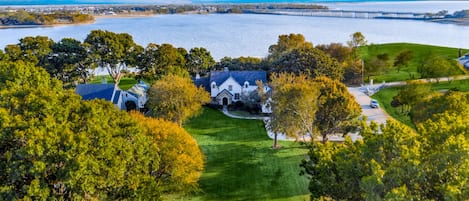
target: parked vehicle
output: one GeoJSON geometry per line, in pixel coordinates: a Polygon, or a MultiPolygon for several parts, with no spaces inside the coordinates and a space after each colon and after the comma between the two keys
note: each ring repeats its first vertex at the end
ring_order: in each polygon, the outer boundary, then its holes
{"type": "Polygon", "coordinates": [[[370,107],[373,108],[378,108],[379,106],[379,104],[377,100],[373,99],[370,101],[370,107]]]}

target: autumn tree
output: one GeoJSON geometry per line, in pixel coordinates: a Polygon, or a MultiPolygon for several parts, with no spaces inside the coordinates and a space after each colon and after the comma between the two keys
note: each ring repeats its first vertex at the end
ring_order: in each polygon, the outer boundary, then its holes
{"type": "Polygon", "coordinates": [[[159,165],[152,174],[160,184],[163,192],[184,192],[196,190],[198,186],[198,180],[203,169],[203,155],[195,139],[182,128],[175,123],[160,119],[148,118],[139,113],[133,112],[131,115],[143,129],[145,134],[153,139],[152,142],[158,149],[157,154],[160,159],[160,163],[159,165]]]}
{"type": "Polygon", "coordinates": [[[275,135],[273,148],[278,148],[277,137],[278,133],[281,133],[290,137],[294,137],[297,139],[302,136],[307,135],[313,137],[314,133],[314,129],[313,124],[315,120],[315,114],[318,108],[318,104],[317,100],[318,94],[318,90],[307,76],[302,74],[297,76],[297,75],[286,73],[282,73],[278,74],[273,74],[271,78],[272,96],[272,112],[269,124],[270,129],[275,135]]]}
{"type": "Polygon", "coordinates": [[[161,45],[150,43],[144,50],[139,57],[138,66],[140,72],[139,76],[149,82],[154,82],[158,80],[167,75],[171,75],[188,76],[188,73],[185,67],[186,63],[184,54],[188,52],[184,49],[180,49],[176,48],[169,44],[163,44],[161,45]]]}
{"type": "Polygon", "coordinates": [[[198,113],[203,105],[210,101],[210,95],[201,87],[196,87],[189,78],[181,77],[174,75],[168,75],[155,82],[149,90],[148,95],[149,99],[147,105],[154,117],[165,119],[177,123],[180,127],[184,121],[198,113]]]}
{"type": "Polygon", "coordinates": [[[204,73],[210,70],[210,68],[214,66],[215,62],[209,51],[207,49],[200,47],[202,48],[194,48],[190,49],[189,53],[186,57],[188,70],[191,72],[189,73],[197,74],[204,73]]]}
{"type": "Polygon", "coordinates": [[[276,60],[279,58],[284,54],[289,52],[295,49],[302,48],[313,48],[313,44],[311,42],[307,42],[302,34],[294,34],[292,33],[288,35],[280,35],[276,44],[270,46],[269,49],[269,54],[267,60],[272,61],[276,60]]]}
{"type": "Polygon", "coordinates": [[[84,42],[87,47],[91,57],[98,65],[94,67],[101,67],[106,69],[116,85],[118,85],[121,79],[125,74],[126,69],[135,66],[141,51],[143,51],[143,48],[135,43],[131,35],[124,33],[116,33],[108,31],[98,30],[92,30],[87,36],[84,42]]]}
{"type": "Polygon", "coordinates": [[[314,125],[322,137],[324,143],[327,141],[327,136],[329,135],[341,133],[346,134],[349,129],[353,128],[353,122],[357,120],[358,117],[361,113],[361,106],[356,102],[354,97],[349,93],[347,88],[344,84],[337,80],[333,80],[327,77],[318,77],[312,80],[319,89],[318,103],[319,107],[315,115],[314,125]]]}

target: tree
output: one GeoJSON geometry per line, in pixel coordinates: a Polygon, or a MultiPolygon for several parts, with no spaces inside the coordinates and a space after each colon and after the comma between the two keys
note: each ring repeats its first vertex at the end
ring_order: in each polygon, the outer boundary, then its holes
{"type": "Polygon", "coordinates": [[[89,76],[88,70],[88,66],[91,65],[89,58],[87,57],[87,53],[85,48],[80,41],[73,39],[69,38],[65,38],[60,41],[52,45],[52,50],[45,62],[44,66],[51,76],[60,80],[66,85],[70,86],[74,81],[79,81],[86,82],[89,76]]]}
{"type": "Polygon", "coordinates": [[[413,56],[413,52],[410,50],[403,50],[397,55],[394,61],[393,67],[394,66],[397,70],[397,72],[401,71],[399,70],[407,66],[410,61],[412,60],[413,56]]]}
{"type": "Polygon", "coordinates": [[[197,114],[200,110],[203,104],[209,103],[210,97],[208,93],[201,87],[197,88],[189,78],[180,77],[175,75],[168,75],[155,82],[149,90],[148,95],[149,98],[147,104],[152,113],[152,116],[168,120],[177,123],[180,127],[186,119],[197,114]]]}
{"type": "Polygon", "coordinates": [[[89,51],[90,55],[94,60],[97,63],[98,67],[102,67],[106,69],[113,80],[116,86],[119,84],[120,80],[124,75],[127,68],[132,66],[136,64],[137,57],[143,49],[142,47],[136,44],[133,40],[132,36],[126,33],[119,33],[119,34],[108,31],[97,30],[93,30],[87,36],[85,40],[85,45],[89,47],[89,51]]]}
{"type": "Polygon", "coordinates": [[[369,81],[371,77],[369,76],[382,74],[382,73],[387,71],[389,67],[389,58],[388,54],[378,54],[377,56],[372,58],[372,59],[365,61],[365,64],[364,69],[368,78],[369,81]]]}
{"type": "Polygon", "coordinates": [[[32,37],[28,36],[30,37],[25,37],[21,39],[20,38],[20,43],[17,44],[21,48],[22,54],[20,58],[24,61],[28,61],[40,66],[43,66],[47,57],[51,51],[51,47],[54,43],[53,40],[45,36],[40,36],[32,37]]]}
{"type": "Polygon", "coordinates": [[[142,200],[157,199],[161,195],[157,180],[152,176],[152,172],[159,166],[159,157],[156,155],[158,148],[151,143],[152,139],[142,133],[136,122],[125,113],[119,111],[110,103],[101,100],[93,101],[81,101],[79,96],[68,90],[63,90],[58,81],[51,78],[45,70],[20,61],[8,63],[0,63],[0,164],[2,170],[0,174],[0,196],[2,200],[15,200],[19,199],[32,200],[84,200],[107,199],[113,200],[130,199],[142,200]]]}
{"type": "Polygon", "coordinates": [[[220,61],[215,64],[214,69],[223,70],[221,69],[227,68],[230,70],[262,70],[260,69],[266,70],[270,70],[270,64],[266,61],[259,58],[253,57],[241,57],[237,58],[223,57],[220,61]]]}
{"type": "Polygon", "coordinates": [[[319,107],[315,115],[314,125],[322,137],[323,143],[327,142],[327,136],[333,134],[341,133],[345,134],[354,126],[353,123],[358,118],[361,113],[361,106],[356,102],[354,97],[349,93],[347,88],[344,84],[337,80],[333,80],[326,77],[318,77],[312,80],[319,89],[319,95],[318,99],[319,103],[319,107]]]}
{"type": "Polygon", "coordinates": [[[337,61],[326,54],[322,51],[318,49],[314,48],[297,48],[299,49],[294,49],[287,53],[285,53],[277,60],[273,61],[274,71],[277,72],[284,72],[293,73],[297,74],[304,73],[314,78],[320,76],[326,76],[332,79],[342,80],[343,76],[343,69],[337,61]]]}
{"type": "Polygon", "coordinates": [[[187,62],[188,69],[191,73],[195,74],[204,73],[208,71],[209,69],[215,65],[215,62],[209,51],[204,48],[192,48],[186,58],[187,62]]]}
{"type": "Polygon", "coordinates": [[[445,77],[451,75],[450,71],[451,69],[451,63],[450,63],[445,59],[439,56],[428,56],[424,63],[417,68],[417,71],[421,74],[421,78],[435,78],[438,82],[440,77],[445,77]]]}
{"type": "Polygon", "coordinates": [[[329,43],[331,44],[323,45],[317,45],[316,48],[321,50],[329,55],[333,58],[334,58],[340,63],[341,63],[345,62],[352,52],[352,48],[348,46],[345,46],[340,43],[329,43]]]}
{"type": "Polygon", "coordinates": [[[278,39],[277,44],[272,45],[269,47],[269,51],[268,60],[272,61],[276,60],[284,54],[289,52],[292,50],[300,48],[313,48],[313,44],[311,42],[307,42],[302,34],[294,34],[292,33],[288,35],[280,35],[278,39]]]}
{"type": "Polygon", "coordinates": [[[165,44],[159,45],[150,43],[139,57],[138,67],[140,71],[140,77],[144,79],[149,82],[154,82],[158,80],[167,75],[171,75],[188,76],[188,73],[185,67],[186,63],[185,59],[184,54],[185,49],[178,49],[169,44],[165,44]]]}
{"type": "Polygon", "coordinates": [[[421,81],[407,81],[406,85],[401,88],[398,93],[393,99],[397,100],[402,106],[402,112],[409,112],[414,105],[423,100],[429,95],[431,90],[430,86],[421,81]]]}
{"type": "Polygon", "coordinates": [[[145,134],[153,139],[152,143],[154,143],[158,148],[157,153],[160,159],[160,163],[157,169],[152,173],[163,188],[163,192],[178,192],[182,191],[185,192],[195,190],[197,189],[197,183],[203,169],[203,155],[195,139],[182,128],[175,123],[160,119],[155,119],[146,117],[139,113],[132,112],[130,117],[134,118],[143,129],[145,134]]]}
{"type": "Polygon", "coordinates": [[[360,32],[356,32],[351,35],[350,36],[351,40],[347,42],[348,45],[354,49],[355,49],[361,46],[365,46],[367,43],[367,42],[364,35],[360,32]]]}
{"type": "Polygon", "coordinates": [[[282,133],[288,136],[297,138],[309,134],[313,139],[314,129],[313,124],[315,120],[315,115],[318,108],[318,103],[317,99],[318,95],[318,89],[312,83],[307,76],[302,74],[297,76],[293,74],[282,73],[280,74],[273,74],[271,78],[272,96],[272,112],[269,124],[269,128],[275,135],[273,148],[278,148],[277,137],[278,133],[282,133]]]}

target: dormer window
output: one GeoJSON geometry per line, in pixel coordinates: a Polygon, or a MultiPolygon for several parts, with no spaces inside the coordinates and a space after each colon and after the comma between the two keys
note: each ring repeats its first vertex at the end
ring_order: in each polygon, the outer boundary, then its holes
{"type": "Polygon", "coordinates": [[[244,83],[244,87],[247,88],[248,88],[249,84],[247,81],[244,83]]]}
{"type": "Polygon", "coordinates": [[[212,83],[212,88],[215,89],[216,87],[216,83],[212,83]]]}

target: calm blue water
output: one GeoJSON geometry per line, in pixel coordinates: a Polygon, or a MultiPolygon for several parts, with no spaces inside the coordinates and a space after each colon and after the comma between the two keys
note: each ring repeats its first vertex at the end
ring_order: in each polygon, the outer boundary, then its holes
{"type": "Polygon", "coordinates": [[[208,15],[163,15],[139,18],[100,18],[94,24],[84,25],[76,25],[40,28],[8,29],[0,29],[0,48],[7,44],[18,43],[18,39],[28,36],[42,35],[47,36],[57,41],[65,37],[69,37],[84,40],[91,30],[100,29],[129,33],[134,36],[134,40],[141,45],[145,46],[150,42],[159,44],[168,43],[188,49],[195,47],[206,47],[217,60],[225,56],[235,57],[244,56],[252,56],[263,57],[268,54],[268,47],[276,42],[279,34],[299,33],[303,34],[307,40],[317,44],[325,44],[333,42],[345,43],[351,34],[358,31],[362,32],[370,43],[410,42],[455,47],[469,48],[469,26],[460,26],[419,21],[403,20],[356,19],[348,18],[326,18],[294,16],[242,14],[212,14],[208,15]]]}

